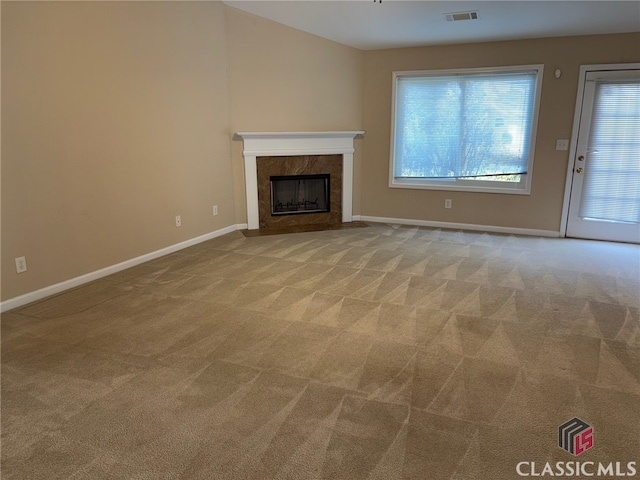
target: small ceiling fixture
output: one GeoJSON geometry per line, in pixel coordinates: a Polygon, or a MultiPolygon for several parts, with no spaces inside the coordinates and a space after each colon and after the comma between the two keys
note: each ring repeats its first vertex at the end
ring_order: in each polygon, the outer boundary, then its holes
{"type": "Polygon", "coordinates": [[[444,15],[447,21],[452,21],[473,20],[477,20],[479,17],[477,11],[470,11],[466,12],[462,12],[446,13],[444,15]]]}

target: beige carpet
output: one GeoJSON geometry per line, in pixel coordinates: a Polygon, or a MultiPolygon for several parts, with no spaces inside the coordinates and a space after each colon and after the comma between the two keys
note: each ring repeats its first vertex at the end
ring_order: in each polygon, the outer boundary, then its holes
{"type": "Polygon", "coordinates": [[[2,315],[2,479],[380,479],[515,479],[517,462],[625,462],[640,461],[640,246],[382,225],[367,228],[248,238],[236,232],[2,315]],[[575,416],[594,427],[594,447],[577,458],[557,447],[557,427],[575,416]]]}

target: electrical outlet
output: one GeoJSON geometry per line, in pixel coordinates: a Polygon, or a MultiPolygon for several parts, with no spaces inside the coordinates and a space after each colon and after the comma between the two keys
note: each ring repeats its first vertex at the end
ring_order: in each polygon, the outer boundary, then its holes
{"type": "Polygon", "coordinates": [[[182,216],[178,215],[175,217],[175,221],[176,227],[181,227],[181,217],[182,216]]]}
{"type": "Polygon", "coordinates": [[[449,209],[452,208],[452,200],[450,199],[445,199],[445,208],[449,209]]]}
{"type": "Polygon", "coordinates": [[[22,273],[27,271],[27,266],[26,259],[23,255],[22,257],[17,257],[15,258],[16,272],[18,273],[22,273]]]}
{"type": "Polygon", "coordinates": [[[567,139],[557,139],[556,142],[556,150],[560,151],[564,151],[568,150],[569,144],[569,140],[567,139]]]}
{"type": "Polygon", "coordinates": [[[219,206],[215,205],[213,207],[213,216],[217,216],[218,214],[218,207],[219,206]]]}

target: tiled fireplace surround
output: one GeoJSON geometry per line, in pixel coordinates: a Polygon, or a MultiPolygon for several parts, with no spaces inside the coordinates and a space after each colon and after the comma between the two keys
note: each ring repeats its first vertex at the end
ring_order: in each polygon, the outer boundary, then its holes
{"type": "Polygon", "coordinates": [[[315,223],[336,223],[352,221],[353,169],[354,138],[365,133],[361,131],[341,131],[337,132],[238,132],[237,136],[242,138],[247,206],[247,222],[249,230],[279,226],[288,226],[315,223]],[[318,173],[331,173],[331,213],[323,213],[304,215],[293,215],[272,217],[270,213],[269,180],[272,175],[304,175],[318,173]]]}

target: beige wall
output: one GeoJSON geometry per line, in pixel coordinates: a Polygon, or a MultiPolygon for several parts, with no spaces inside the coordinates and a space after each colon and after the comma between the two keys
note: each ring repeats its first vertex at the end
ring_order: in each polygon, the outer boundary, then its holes
{"type": "Polygon", "coordinates": [[[213,2],[2,2],[2,300],[8,299],[202,235],[236,223],[231,176],[224,5],[213,2]],[[15,274],[14,257],[26,255],[29,272],[15,274]],[[175,228],[174,216],[181,214],[183,227],[175,228]],[[212,205],[219,205],[220,216],[212,217],[212,205]]]}
{"type": "Polygon", "coordinates": [[[2,300],[10,299],[246,220],[241,142],[230,140],[234,131],[367,130],[364,140],[356,140],[354,214],[558,230],[568,153],[554,151],[555,138],[570,138],[579,64],[640,61],[639,34],[362,52],[213,2],[2,2],[2,163],[1,192],[2,300]],[[388,189],[391,71],[540,63],[546,64],[532,196],[515,196],[388,189]],[[30,271],[16,275],[14,257],[26,255],[30,271]],[[445,196],[454,200],[454,209],[445,211],[442,207],[445,196]],[[551,72],[560,66],[564,77],[555,81],[551,72]],[[182,214],[183,226],[176,229],[173,217],[182,214]],[[212,217],[212,205],[218,204],[221,215],[212,217]]]}
{"type": "MultiPolygon", "coordinates": [[[[358,130],[362,129],[364,55],[362,51],[293,29],[232,8],[227,8],[229,77],[231,131],[317,131],[358,130]]],[[[239,223],[246,223],[246,204],[241,141],[234,141],[232,147],[237,218],[239,223]]],[[[354,156],[354,177],[359,180],[362,148],[361,141],[356,139],[356,152],[354,156]]],[[[354,184],[354,213],[359,213],[359,184],[357,180],[354,184]]]]}
{"type": "MultiPolygon", "coordinates": [[[[246,220],[241,143],[231,139],[234,131],[351,130],[362,129],[364,52],[246,14],[217,2],[2,2],[2,300],[28,293],[246,220]],[[29,272],[15,274],[14,257],[26,255],[29,272]],[[173,218],[180,213],[184,226],[176,229],[173,218]],[[212,217],[212,205],[217,204],[221,215],[212,217]]],[[[355,178],[359,179],[361,140],[355,158],[355,178]]],[[[357,179],[353,211],[358,212],[359,200],[357,179]]]]}
{"type": "Polygon", "coordinates": [[[568,152],[555,150],[555,140],[571,138],[580,64],[623,63],[640,61],[640,34],[569,37],[490,43],[369,51],[365,53],[365,75],[364,128],[367,133],[364,141],[363,166],[361,173],[361,214],[371,216],[499,226],[559,231],[568,159],[568,152]],[[545,64],[535,155],[535,161],[531,196],[399,189],[388,189],[390,138],[392,71],[442,69],[535,64],[545,64]],[[453,199],[453,209],[444,210],[444,198],[453,199]],[[553,73],[556,68],[562,69],[562,78],[555,79],[553,73]]]}

